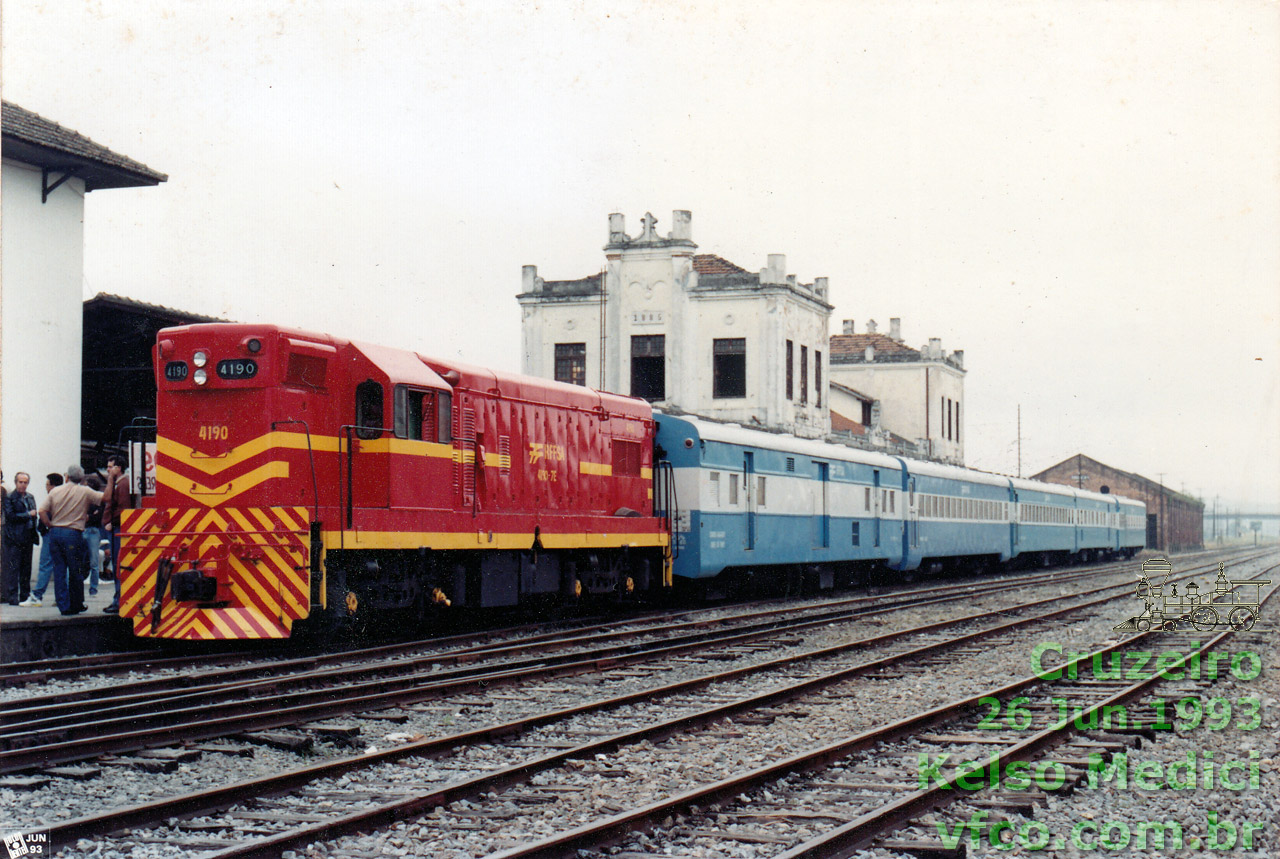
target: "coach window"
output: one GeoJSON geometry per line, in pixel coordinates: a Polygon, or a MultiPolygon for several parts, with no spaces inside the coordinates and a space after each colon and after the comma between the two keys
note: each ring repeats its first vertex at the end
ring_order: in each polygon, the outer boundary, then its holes
{"type": "Polygon", "coordinates": [[[738,503],[738,479],[739,475],[736,472],[729,475],[730,479],[729,483],[728,504],[735,507],[738,503]]]}
{"type": "Polygon", "coordinates": [[[741,398],[746,396],[745,374],[746,370],[745,357],[745,338],[713,339],[713,398],[741,398]]]}
{"type": "Polygon", "coordinates": [[[710,506],[719,508],[720,504],[720,473],[716,471],[712,471],[709,476],[710,486],[710,506]]]}
{"type": "Polygon", "coordinates": [[[586,386],[585,370],[586,364],[586,343],[556,343],[554,350],[555,365],[554,370],[555,381],[586,386]]]}
{"type": "Polygon", "coordinates": [[[374,380],[367,380],[356,387],[356,414],[357,436],[362,439],[375,439],[380,437],[383,424],[383,386],[374,380]]]}
{"type": "Polygon", "coordinates": [[[760,508],[766,506],[766,478],[760,475],[757,479],[758,483],[757,488],[757,504],[760,508]]]}

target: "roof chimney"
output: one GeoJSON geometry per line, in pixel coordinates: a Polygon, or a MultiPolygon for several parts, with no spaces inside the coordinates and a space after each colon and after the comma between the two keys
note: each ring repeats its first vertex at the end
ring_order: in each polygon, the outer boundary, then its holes
{"type": "Polygon", "coordinates": [[[845,335],[851,335],[855,334],[855,320],[851,319],[846,319],[842,321],[842,333],[845,335]]]}
{"type": "Polygon", "coordinates": [[[624,242],[628,240],[625,230],[625,216],[620,213],[611,213],[609,216],[609,242],[624,242]]]}
{"type": "Polygon", "coordinates": [[[901,318],[894,317],[890,319],[890,338],[901,343],[902,340],[901,333],[901,318]]]}
{"type": "Polygon", "coordinates": [[[692,240],[691,233],[691,211],[687,210],[673,210],[672,229],[668,237],[673,240],[692,240]]]}
{"type": "Polygon", "coordinates": [[[541,291],[542,280],[537,275],[537,265],[524,265],[522,268],[522,292],[527,294],[541,291]]]}
{"type": "Polygon", "coordinates": [[[952,353],[952,357],[957,365],[960,369],[964,369],[964,350],[956,350],[952,353]]]}
{"type": "Polygon", "coordinates": [[[929,338],[928,345],[928,357],[936,359],[941,357],[942,351],[940,338],[929,338]]]}
{"type": "Polygon", "coordinates": [[[873,334],[877,333],[877,324],[874,319],[867,322],[867,334],[873,334]]]}
{"type": "Polygon", "coordinates": [[[786,282],[786,258],[784,254],[769,254],[766,268],[760,272],[760,283],[775,284],[782,284],[786,282]]]}
{"type": "Polygon", "coordinates": [[[825,300],[828,293],[828,277],[816,277],[814,283],[814,291],[819,297],[825,300]]]}

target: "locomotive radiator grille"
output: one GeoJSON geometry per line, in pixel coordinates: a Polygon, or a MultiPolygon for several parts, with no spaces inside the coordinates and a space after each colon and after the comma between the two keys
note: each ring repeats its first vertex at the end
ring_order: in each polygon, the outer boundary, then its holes
{"type": "Polygon", "coordinates": [[[126,511],[122,514],[120,616],[130,618],[137,636],[195,640],[287,637],[294,621],[310,614],[310,538],[307,509],[301,507],[190,509],[142,509],[126,511]],[[208,602],[176,602],[160,561],[169,561],[165,569],[216,580],[216,595],[208,602]],[[158,606],[155,600],[158,585],[162,596],[158,606]]]}

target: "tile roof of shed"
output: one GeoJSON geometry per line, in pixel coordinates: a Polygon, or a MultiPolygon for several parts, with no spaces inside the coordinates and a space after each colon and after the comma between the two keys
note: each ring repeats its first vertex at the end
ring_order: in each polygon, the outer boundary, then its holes
{"type": "Polygon", "coordinates": [[[830,335],[830,356],[833,360],[843,356],[855,356],[862,358],[868,345],[874,347],[877,356],[898,355],[904,359],[915,360],[920,358],[919,351],[911,348],[885,334],[877,333],[866,333],[862,334],[852,334],[830,335]]]}
{"type": "Polygon", "coordinates": [[[168,180],[168,176],[126,156],[117,153],[79,133],[5,100],[0,106],[0,125],[3,131],[3,156],[50,169],[71,170],[85,182],[86,191],[109,188],[152,186],[168,180]]]}

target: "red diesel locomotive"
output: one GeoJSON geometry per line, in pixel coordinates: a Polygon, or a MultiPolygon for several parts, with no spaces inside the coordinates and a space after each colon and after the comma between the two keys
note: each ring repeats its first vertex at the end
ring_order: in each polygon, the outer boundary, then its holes
{"type": "Polygon", "coordinates": [[[369,623],[396,616],[422,616],[433,605],[508,606],[532,599],[574,599],[585,593],[621,595],[670,585],[670,519],[653,514],[653,415],[646,402],[574,386],[422,357],[418,354],[266,325],[200,324],[162,330],[155,348],[157,389],[157,491],[122,520],[120,611],[138,636],[171,639],[278,638],[290,636],[294,622],[313,617],[369,623]]]}

